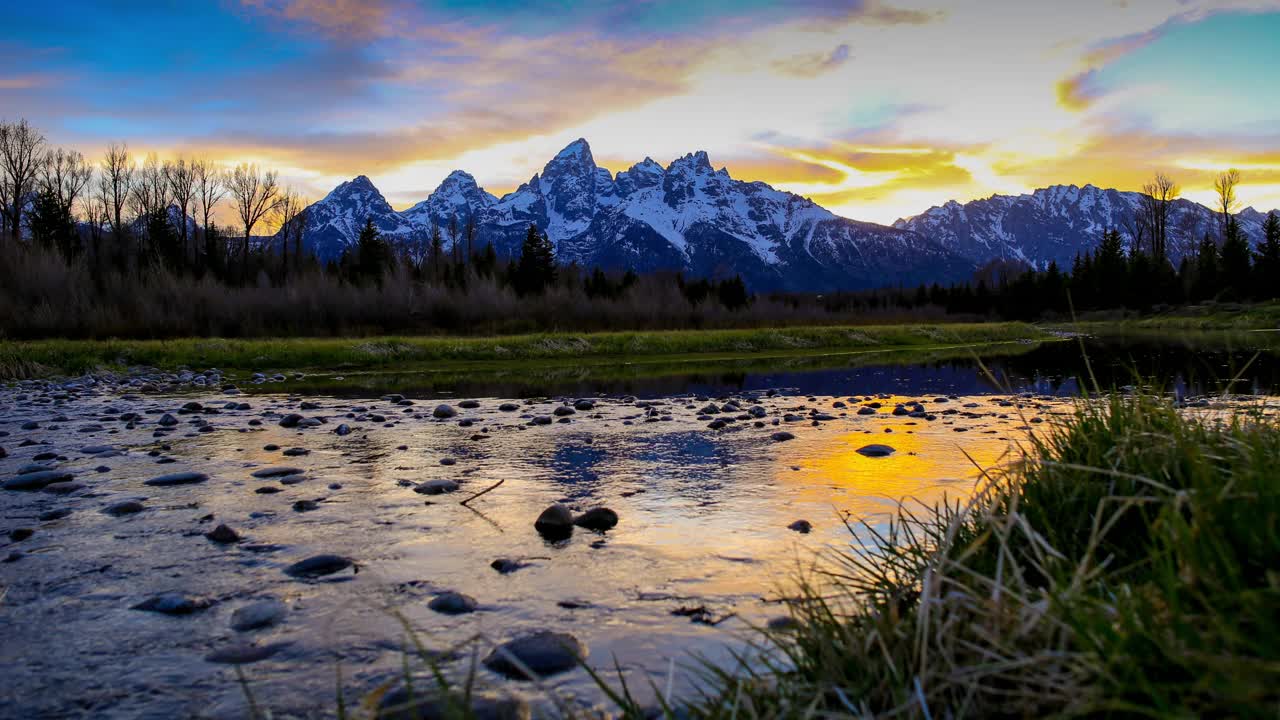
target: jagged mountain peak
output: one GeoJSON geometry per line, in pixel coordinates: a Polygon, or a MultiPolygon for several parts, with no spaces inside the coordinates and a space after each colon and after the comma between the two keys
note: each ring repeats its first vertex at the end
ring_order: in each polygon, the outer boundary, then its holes
{"type": "Polygon", "coordinates": [[[687,172],[691,172],[697,174],[704,171],[708,173],[713,173],[714,171],[709,160],[709,156],[705,150],[699,150],[695,152],[687,154],[675,160],[667,167],[666,172],[670,174],[677,174],[687,172]]]}

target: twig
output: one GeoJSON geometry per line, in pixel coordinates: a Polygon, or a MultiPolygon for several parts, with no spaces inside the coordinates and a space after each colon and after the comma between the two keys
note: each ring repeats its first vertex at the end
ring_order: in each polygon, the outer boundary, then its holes
{"type": "Polygon", "coordinates": [[[497,488],[505,482],[505,477],[493,485],[472,495],[459,503],[464,506],[466,506],[472,501],[489,492],[497,488]]]}

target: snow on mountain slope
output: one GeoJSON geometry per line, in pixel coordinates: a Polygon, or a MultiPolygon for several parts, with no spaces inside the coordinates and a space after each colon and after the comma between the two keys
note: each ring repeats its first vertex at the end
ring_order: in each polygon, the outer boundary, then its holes
{"type": "Polygon", "coordinates": [[[336,259],[348,248],[355,245],[366,220],[371,220],[383,236],[393,243],[407,243],[419,239],[420,228],[408,219],[395,211],[366,176],[360,175],[352,180],[340,184],[323,199],[308,207],[303,238],[305,248],[325,261],[336,259]]]}
{"type": "MultiPolygon", "coordinates": [[[[1022,195],[996,195],[962,204],[954,201],[932,208],[916,216],[896,221],[893,227],[916,232],[978,264],[997,258],[1019,259],[1043,268],[1050,260],[1068,268],[1076,255],[1096,248],[1105,230],[1117,228],[1128,241],[1132,234],[1142,197],[1140,193],[1103,189],[1093,186],[1055,185],[1022,195]]],[[[1214,209],[1180,198],[1171,204],[1168,245],[1174,263],[1193,248],[1206,233],[1216,238],[1221,235],[1221,216],[1214,209]]],[[[1252,245],[1261,239],[1265,215],[1248,207],[1235,217],[1252,245]]]]}

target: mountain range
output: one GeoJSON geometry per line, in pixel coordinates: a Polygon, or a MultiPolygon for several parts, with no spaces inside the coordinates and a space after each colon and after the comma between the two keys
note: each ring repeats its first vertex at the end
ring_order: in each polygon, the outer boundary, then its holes
{"type": "MultiPolygon", "coordinates": [[[[843,218],[807,199],[758,182],[735,180],[725,168],[714,169],[704,151],[685,155],[665,167],[649,158],[616,175],[595,164],[588,142],[579,138],[559,153],[528,181],[501,198],[484,191],[466,171],[453,171],[427,199],[403,211],[396,211],[365,175],[343,183],[308,209],[303,244],[324,261],[335,259],[353,245],[368,218],[388,241],[413,254],[424,253],[434,228],[438,228],[447,251],[455,241],[466,247],[465,228],[473,227],[472,247],[477,250],[492,242],[499,255],[516,255],[531,223],[548,234],[560,262],[638,271],[675,270],[694,276],[721,277],[739,274],[753,290],[828,291],[968,280],[977,268],[994,259],[1018,259],[1040,268],[1055,260],[1065,269],[1077,254],[1095,248],[1104,229],[1130,227],[1141,195],[1087,186],[1054,186],[1023,195],[997,195],[963,204],[953,201],[887,226],[843,218]]],[[[1208,207],[1178,199],[1172,207],[1170,248],[1176,254],[1219,226],[1218,216],[1208,207]]],[[[1236,216],[1250,240],[1259,239],[1264,215],[1250,208],[1236,216]]]]}

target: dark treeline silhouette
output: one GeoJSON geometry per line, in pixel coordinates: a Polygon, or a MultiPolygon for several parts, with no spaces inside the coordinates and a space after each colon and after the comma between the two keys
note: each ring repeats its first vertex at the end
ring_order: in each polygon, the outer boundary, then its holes
{"type": "Polygon", "coordinates": [[[636,273],[559,264],[547,234],[530,225],[518,256],[502,258],[489,243],[477,247],[473,223],[453,221],[445,234],[437,227],[423,249],[390,244],[368,220],[356,244],[335,262],[322,264],[306,249],[307,202],[296,192],[281,186],[275,173],[247,163],[222,171],[205,159],[161,160],[154,155],[137,162],[123,145],[111,145],[96,165],[75,151],[52,147],[26,121],[0,122],[0,337],[141,337],[460,333],[745,327],[921,320],[1060,317],[1069,312],[1121,308],[1139,310],[1214,299],[1259,300],[1276,297],[1280,254],[1280,220],[1269,216],[1264,239],[1251,248],[1232,218],[1238,172],[1224,173],[1217,184],[1223,220],[1220,236],[1207,238],[1175,268],[1168,259],[1165,228],[1176,185],[1162,175],[1144,188],[1146,199],[1125,240],[1117,230],[1106,231],[1095,250],[1078,257],[1071,268],[1033,269],[1022,263],[997,260],[980,269],[971,282],[956,285],[841,293],[752,295],[738,276],[690,279],[670,272],[636,273]],[[220,227],[214,218],[230,216],[234,223],[220,227]]]}

